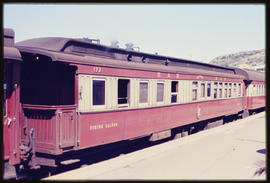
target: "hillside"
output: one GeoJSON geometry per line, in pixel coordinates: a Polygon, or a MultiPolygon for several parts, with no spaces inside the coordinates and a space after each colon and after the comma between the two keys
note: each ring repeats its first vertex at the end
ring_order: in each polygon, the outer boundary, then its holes
{"type": "Polygon", "coordinates": [[[260,49],[262,50],[257,50],[242,52],[220,56],[215,58],[211,61],[208,63],[224,66],[235,67],[239,68],[248,69],[252,70],[265,71],[265,49],[260,49]]]}

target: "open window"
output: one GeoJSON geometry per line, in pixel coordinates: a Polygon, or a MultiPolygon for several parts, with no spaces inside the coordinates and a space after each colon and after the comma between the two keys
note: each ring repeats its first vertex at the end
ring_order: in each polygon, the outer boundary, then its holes
{"type": "Polygon", "coordinates": [[[130,80],[128,79],[118,79],[118,107],[127,107],[129,106],[130,94],[130,80]]]}
{"type": "Polygon", "coordinates": [[[178,81],[172,81],[171,84],[171,103],[176,103],[177,102],[178,88],[178,81]]]}

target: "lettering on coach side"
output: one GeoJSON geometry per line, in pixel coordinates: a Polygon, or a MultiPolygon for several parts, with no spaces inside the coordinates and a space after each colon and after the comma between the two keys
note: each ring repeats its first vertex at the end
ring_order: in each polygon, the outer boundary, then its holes
{"type": "Polygon", "coordinates": [[[101,72],[101,67],[93,67],[93,71],[99,73],[101,72]]]}
{"type": "Polygon", "coordinates": [[[118,125],[118,123],[106,123],[104,124],[90,125],[89,128],[91,130],[97,130],[107,128],[105,129],[117,127],[118,125]]]}
{"type": "Polygon", "coordinates": [[[110,128],[119,126],[118,125],[118,123],[108,123],[110,124],[105,124],[105,128],[110,128]]]}

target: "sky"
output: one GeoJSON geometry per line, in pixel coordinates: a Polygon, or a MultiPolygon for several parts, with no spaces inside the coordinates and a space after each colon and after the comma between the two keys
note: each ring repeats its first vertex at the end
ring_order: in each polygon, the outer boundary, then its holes
{"type": "Polygon", "coordinates": [[[15,42],[38,37],[57,37],[80,38],[100,39],[102,44],[110,46],[113,40],[118,40],[120,48],[125,48],[125,43],[133,43],[134,46],[139,46],[141,52],[152,53],[157,53],[161,55],[198,61],[207,63],[218,56],[245,51],[265,49],[266,39],[266,30],[265,25],[266,19],[265,4],[154,4],[93,4],[89,3],[83,4],[49,4],[44,3],[40,4],[28,3],[21,4],[17,3],[5,3],[3,7],[3,22],[4,28],[12,28],[15,32],[15,42]]]}

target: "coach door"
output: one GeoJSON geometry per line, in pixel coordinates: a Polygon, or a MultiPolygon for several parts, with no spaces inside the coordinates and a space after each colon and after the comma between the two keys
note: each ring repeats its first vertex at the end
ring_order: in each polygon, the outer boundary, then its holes
{"type": "Polygon", "coordinates": [[[4,83],[3,87],[4,91],[3,112],[3,120],[4,124],[3,127],[4,135],[3,133],[4,151],[4,156],[9,158],[11,164],[15,164],[19,159],[20,152],[19,151],[19,143],[20,139],[19,134],[19,112],[20,106],[19,91],[20,87],[19,83],[20,73],[20,67],[19,63],[14,62],[14,63],[10,62],[12,63],[4,63],[4,83]]]}
{"type": "Polygon", "coordinates": [[[75,110],[70,111],[68,111],[65,110],[60,113],[59,112],[59,116],[60,138],[60,146],[61,148],[72,147],[76,145],[76,133],[77,129],[76,120],[76,115],[75,110]]]}

